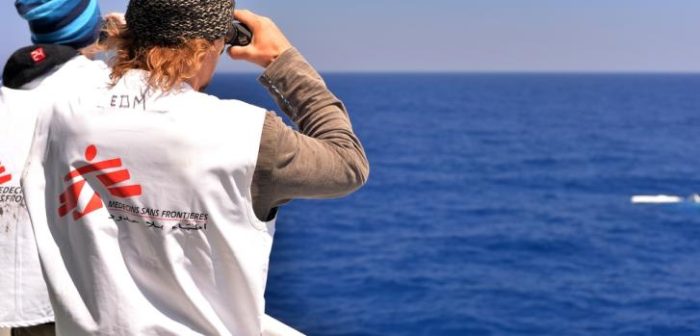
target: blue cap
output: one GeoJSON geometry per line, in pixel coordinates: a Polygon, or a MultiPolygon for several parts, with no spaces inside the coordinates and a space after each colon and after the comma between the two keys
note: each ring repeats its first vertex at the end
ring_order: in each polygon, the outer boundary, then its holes
{"type": "Polygon", "coordinates": [[[95,42],[99,36],[102,20],[97,0],[16,0],[15,5],[18,12],[29,24],[32,34],[31,38],[34,43],[67,45],[76,48],[83,48],[95,42]]]}

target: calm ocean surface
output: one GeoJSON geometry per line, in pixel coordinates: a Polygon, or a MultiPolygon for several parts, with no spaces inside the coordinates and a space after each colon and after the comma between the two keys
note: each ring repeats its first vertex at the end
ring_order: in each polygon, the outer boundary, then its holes
{"type": "MultiPolygon", "coordinates": [[[[631,195],[664,193],[687,196],[700,191],[700,76],[680,75],[327,75],[328,85],[346,104],[373,166],[369,184],[350,198],[332,201],[295,201],[281,210],[267,291],[268,313],[311,335],[700,335],[700,206],[688,204],[660,206],[634,206],[630,201],[631,195]]],[[[240,99],[280,111],[251,75],[218,75],[209,91],[223,97],[240,99]]]]}

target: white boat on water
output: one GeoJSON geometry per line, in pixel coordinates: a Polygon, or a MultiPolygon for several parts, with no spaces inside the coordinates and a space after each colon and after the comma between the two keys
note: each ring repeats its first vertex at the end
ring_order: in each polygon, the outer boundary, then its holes
{"type": "Polygon", "coordinates": [[[685,202],[685,198],[677,196],[667,195],[638,195],[631,198],[631,202],[634,204],[674,204],[681,203],[685,202]]]}
{"type": "Polygon", "coordinates": [[[700,194],[694,194],[687,198],[682,197],[673,195],[636,195],[631,198],[631,202],[634,204],[667,204],[690,203],[696,203],[700,204],[700,194]]]}

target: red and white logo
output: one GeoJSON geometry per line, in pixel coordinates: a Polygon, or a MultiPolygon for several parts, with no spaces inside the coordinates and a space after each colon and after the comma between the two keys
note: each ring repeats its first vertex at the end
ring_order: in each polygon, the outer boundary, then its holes
{"type": "Polygon", "coordinates": [[[30,55],[31,59],[36,63],[39,63],[43,61],[46,57],[44,49],[41,47],[39,47],[31,52],[30,55]]]}
{"type": "Polygon", "coordinates": [[[12,179],[12,175],[8,173],[9,174],[5,174],[6,170],[6,169],[0,162],[0,185],[4,184],[8,182],[12,179]]]}
{"type": "MultiPolygon", "coordinates": [[[[119,198],[127,198],[136,197],[142,195],[142,186],[138,184],[117,186],[128,181],[131,177],[128,169],[122,169],[122,161],[119,157],[107,160],[91,163],[76,169],[67,174],[64,182],[71,183],[59,197],[61,205],[58,210],[60,217],[64,217],[72,211],[73,220],[78,220],[92,212],[102,208],[104,204],[100,195],[94,191],[87,204],[82,210],[78,209],[80,195],[87,182],[87,178],[92,175],[107,189],[112,196],[119,198]]],[[[88,162],[92,162],[97,157],[97,149],[93,144],[86,148],[85,157],[88,162]]]]}

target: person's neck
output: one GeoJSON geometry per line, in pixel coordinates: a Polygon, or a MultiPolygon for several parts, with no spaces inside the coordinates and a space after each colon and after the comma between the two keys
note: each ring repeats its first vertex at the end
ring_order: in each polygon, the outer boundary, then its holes
{"type": "Polygon", "coordinates": [[[204,83],[196,77],[195,78],[191,78],[185,81],[185,83],[189,84],[194,90],[200,92],[206,89],[208,83],[204,83]]]}
{"type": "Polygon", "coordinates": [[[186,80],[185,79],[185,83],[189,84],[193,89],[198,91],[199,89],[199,84],[196,78],[191,78],[186,80]]]}

